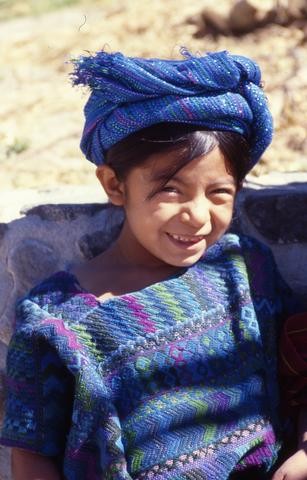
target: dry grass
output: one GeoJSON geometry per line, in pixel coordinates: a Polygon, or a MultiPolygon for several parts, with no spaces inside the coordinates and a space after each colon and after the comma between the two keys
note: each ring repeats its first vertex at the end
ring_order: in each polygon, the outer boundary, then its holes
{"type": "Polygon", "coordinates": [[[18,17],[22,16],[35,15],[41,14],[49,11],[61,8],[74,5],[80,3],[81,0],[29,0],[25,1],[19,0],[0,0],[0,21],[7,20],[18,17]]]}

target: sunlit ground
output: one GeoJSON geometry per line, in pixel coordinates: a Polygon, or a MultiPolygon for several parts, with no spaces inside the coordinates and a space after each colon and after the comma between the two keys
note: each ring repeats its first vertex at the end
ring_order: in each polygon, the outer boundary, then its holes
{"type": "MultiPolygon", "coordinates": [[[[183,44],[193,51],[225,50],[253,57],[261,65],[266,92],[274,116],[276,131],[274,141],[252,174],[259,175],[276,170],[281,171],[307,171],[306,111],[307,105],[306,33],[303,27],[293,25],[287,28],[275,25],[251,33],[240,38],[227,36],[195,38],[196,26],[187,20],[192,16],[199,16],[205,6],[212,6],[211,0],[181,0],[179,9],[177,0],[55,0],[0,0],[0,82],[1,92],[0,115],[0,188],[43,188],[66,184],[91,184],[96,182],[93,166],[84,159],[79,149],[79,141],[83,125],[83,107],[88,95],[84,89],[71,87],[68,74],[71,70],[69,59],[85,52],[105,48],[109,51],[121,51],[128,55],[178,57],[180,48],[183,44]]],[[[216,7],[221,11],[229,6],[230,0],[220,0],[216,7]]]]}

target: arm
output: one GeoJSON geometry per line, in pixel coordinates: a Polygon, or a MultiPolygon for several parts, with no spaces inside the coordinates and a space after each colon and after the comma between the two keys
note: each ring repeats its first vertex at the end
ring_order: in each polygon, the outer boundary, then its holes
{"type": "Polygon", "coordinates": [[[61,478],[59,473],[54,463],[51,458],[17,448],[12,448],[12,472],[14,480],[60,480],[61,478]]]}

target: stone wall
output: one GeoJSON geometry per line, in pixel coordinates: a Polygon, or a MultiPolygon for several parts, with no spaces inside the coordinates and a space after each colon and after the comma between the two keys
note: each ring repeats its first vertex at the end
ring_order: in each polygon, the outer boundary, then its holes
{"type": "MultiPolygon", "coordinates": [[[[74,264],[85,261],[105,249],[118,232],[122,217],[121,211],[109,205],[99,189],[76,187],[68,187],[63,190],[54,190],[50,192],[28,191],[20,191],[19,195],[7,192],[0,204],[0,424],[3,413],[5,357],[14,322],[14,306],[16,299],[24,294],[34,284],[56,271],[68,268],[74,264]],[[80,203],[80,199],[85,199],[87,203],[80,203]]],[[[277,174],[260,178],[257,182],[248,181],[238,197],[233,228],[253,236],[268,244],[272,249],[282,274],[286,280],[302,297],[307,302],[307,271],[304,267],[307,263],[307,174],[277,174]]],[[[0,480],[9,480],[9,450],[0,447],[0,480]]]]}

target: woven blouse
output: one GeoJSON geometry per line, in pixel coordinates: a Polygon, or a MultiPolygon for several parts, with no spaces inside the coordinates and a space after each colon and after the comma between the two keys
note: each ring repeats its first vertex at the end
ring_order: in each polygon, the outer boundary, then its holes
{"type": "Polygon", "coordinates": [[[227,234],[193,266],[181,269],[173,276],[138,291],[100,301],[92,294],[84,290],[73,275],[66,271],[58,272],[34,288],[17,306],[16,330],[10,344],[7,363],[7,402],[1,444],[23,448],[55,458],[66,480],[152,480],[221,480],[231,478],[252,478],[249,472],[256,472],[256,479],[265,478],[276,462],[282,443],[282,424],[279,414],[279,397],[277,381],[277,338],[282,320],[294,309],[290,293],[277,272],[270,250],[249,237],[227,234]]]}

